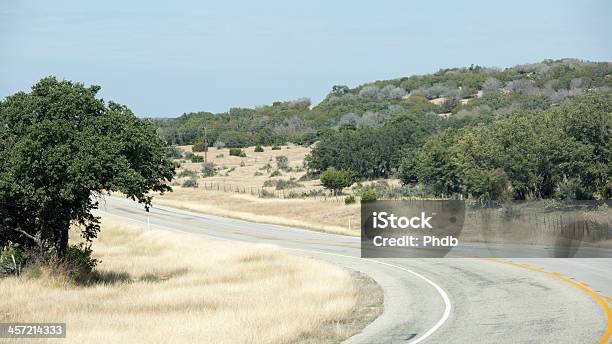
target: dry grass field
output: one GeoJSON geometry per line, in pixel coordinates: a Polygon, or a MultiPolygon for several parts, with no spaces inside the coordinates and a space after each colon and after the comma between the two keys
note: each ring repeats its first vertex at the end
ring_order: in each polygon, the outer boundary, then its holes
{"type": "MultiPolygon", "coordinates": [[[[291,199],[258,197],[257,190],[262,188],[267,180],[273,180],[294,178],[301,186],[282,191],[307,192],[311,190],[324,190],[318,180],[297,181],[307,172],[303,169],[304,158],[311,148],[291,145],[283,146],[281,150],[271,150],[271,147],[264,147],[264,152],[254,153],[254,147],[244,148],[247,157],[243,158],[229,155],[229,150],[211,148],[208,153],[208,161],[213,163],[220,169],[215,176],[203,178],[201,171],[202,163],[182,161],[178,174],[186,170],[197,171],[199,188],[185,188],[180,185],[190,177],[179,177],[173,186],[174,191],[154,198],[154,203],[216,215],[233,217],[251,221],[277,224],[348,235],[359,235],[359,204],[345,205],[341,197],[325,199],[320,197],[291,199]],[[281,176],[270,177],[271,173],[276,170],[276,156],[286,156],[292,172],[280,171],[281,176]],[[204,184],[224,185],[228,187],[227,191],[206,189],[204,184]],[[247,190],[247,194],[228,190],[232,187],[247,190]],[[352,230],[348,230],[350,218],[352,230]],[[266,170],[268,164],[272,167],[266,170]],[[255,191],[250,194],[249,189],[255,191]]],[[[191,151],[191,146],[181,146],[182,151],[191,151]]],[[[274,187],[268,187],[264,189],[274,192],[274,187]]]]}
{"type": "Polygon", "coordinates": [[[358,204],[346,205],[342,203],[311,199],[266,199],[246,194],[187,188],[175,188],[175,192],[154,199],[154,204],[162,205],[214,215],[229,217],[255,222],[276,224],[346,235],[359,236],[360,209],[358,204]],[[351,222],[351,230],[349,230],[349,218],[351,222]]]}
{"type": "MultiPolygon", "coordinates": [[[[310,148],[293,145],[281,146],[281,150],[273,150],[268,146],[263,147],[265,152],[254,152],[255,147],[248,147],[243,149],[247,156],[243,158],[229,155],[229,149],[226,148],[222,149],[210,148],[208,154],[208,161],[214,163],[219,170],[216,176],[203,178],[200,174],[199,179],[200,183],[208,182],[221,183],[232,185],[238,185],[242,187],[251,187],[258,188],[263,186],[265,181],[269,179],[288,179],[292,177],[298,179],[306,173],[304,167],[304,158],[310,152],[310,148]],[[281,176],[273,177],[269,175],[275,170],[277,170],[276,161],[276,156],[286,156],[288,160],[288,165],[294,170],[290,172],[280,171],[281,176]],[[267,164],[271,165],[269,169],[265,169],[267,164]]],[[[200,173],[202,169],[202,163],[193,163],[187,160],[181,162],[181,167],[179,173],[183,170],[191,170],[200,173]]],[[[317,179],[313,181],[298,182],[304,186],[294,190],[309,190],[318,188],[322,189],[317,179]]],[[[179,146],[179,148],[187,152],[191,152],[191,146],[179,146]]],[[[197,152],[196,155],[204,156],[204,152],[197,152]]],[[[180,182],[185,179],[179,179],[180,182]]]]}
{"type": "MultiPolygon", "coordinates": [[[[139,227],[105,219],[101,235],[94,245],[95,256],[103,261],[97,268],[107,280],[91,286],[78,286],[48,275],[36,278],[24,276],[0,279],[0,322],[32,322],[59,321],[68,323],[66,343],[235,343],[336,342],[360,330],[354,319],[364,317],[356,314],[360,297],[360,286],[348,271],[314,260],[289,254],[275,247],[210,241],[195,236],[159,231],[145,231],[139,227]]],[[[370,322],[377,313],[364,320],[370,322]]],[[[361,319],[358,326],[365,326],[361,319]]]]}

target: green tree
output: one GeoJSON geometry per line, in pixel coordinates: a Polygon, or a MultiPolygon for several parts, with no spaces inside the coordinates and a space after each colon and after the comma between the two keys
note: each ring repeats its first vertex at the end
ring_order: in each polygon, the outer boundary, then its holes
{"type": "Polygon", "coordinates": [[[69,230],[71,223],[80,225],[82,237],[88,241],[96,237],[99,230],[99,219],[91,213],[98,205],[103,193],[117,191],[149,208],[152,197],[149,192],[163,192],[171,190],[168,182],[174,177],[175,164],[166,156],[166,149],[152,122],[139,119],[125,106],[112,102],[107,104],[96,96],[100,86],[86,87],[82,84],[48,77],[34,85],[30,93],[20,92],[6,98],[0,102],[0,247],[12,242],[27,247],[38,246],[41,250],[52,249],[60,257],[67,252],[69,230]]]}
{"type": "Polygon", "coordinates": [[[330,168],[321,174],[320,180],[322,185],[326,188],[332,190],[335,195],[340,194],[343,188],[348,187],[353,183],[354,179],[354,175],[352,171],[346,170],[337,170],[334,168],[330,168]]]}

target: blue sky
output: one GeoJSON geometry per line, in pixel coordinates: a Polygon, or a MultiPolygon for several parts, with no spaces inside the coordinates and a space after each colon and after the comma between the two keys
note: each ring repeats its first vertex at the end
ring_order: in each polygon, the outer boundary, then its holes
{"type": "Polygon", "coordinates": [[[433,72],[444,67],[468,66],[472,64],[503,67],[550,58],[574,57],[583,59],[612,61],[612,22],[608,17],[612,11],[612,1],[424,1],[210,1],[82,1],[1,1],[0,10],[0,98],[28,88],[37,80],[48,75],[102,86],[101,96],[128,105],[138,116],[171,117],[192,111],[222,112],[231,107],[268,104],[273,101],[309,97],[316,103],[325,96],[334,84],[358,85],[365,82],[433,72]]]}

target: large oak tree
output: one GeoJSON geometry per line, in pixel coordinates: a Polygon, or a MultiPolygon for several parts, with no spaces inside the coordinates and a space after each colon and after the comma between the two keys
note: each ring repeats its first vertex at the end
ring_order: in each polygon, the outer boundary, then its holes
{"type": "Polygon", "coordinates": [[[100,86],[86,87],[82,84],[49,77],[38,82],[29,93],[20,92],[5,98],[0,104],[0,247],[12,241],[26,247],[36,247],[53,250],[59,256],[66,252],[70,225],[79,224],[82,230],[81,235],[88,240],[95,238],[100,228],[98,219],[92,213],[104,193],[116,191],[149,207],[151,203],[149,192],[163,192],[171,190],[168,182],[174,177],[174,165],[166,156],[163,142],[156,134],[153,122],[139,119],[125,106],[112,102],[107,103],[96,96],[100,86]]]}

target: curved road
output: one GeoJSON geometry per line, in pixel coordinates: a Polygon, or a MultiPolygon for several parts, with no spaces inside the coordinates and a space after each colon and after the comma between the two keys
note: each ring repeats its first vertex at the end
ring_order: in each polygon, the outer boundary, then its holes
{"type": "Polygon", "coordinates": [[[361,259],[358,238],[316,232],[200,214],[166,207],[156,206],[147,214],[142,206],[125,199],[109,197],[100,206],[99,214],[149,224],[151,228],[196,234],[213,239],[272,244],[365,273],[377,281],[384,290],[385,306],[383,314],[346,343],[596,343],[609,344],[612,331],[612,312],[610,308],[612,293],[612,259],[501,259],[491,260],[467,258],[420,259],[361,259]]]}

